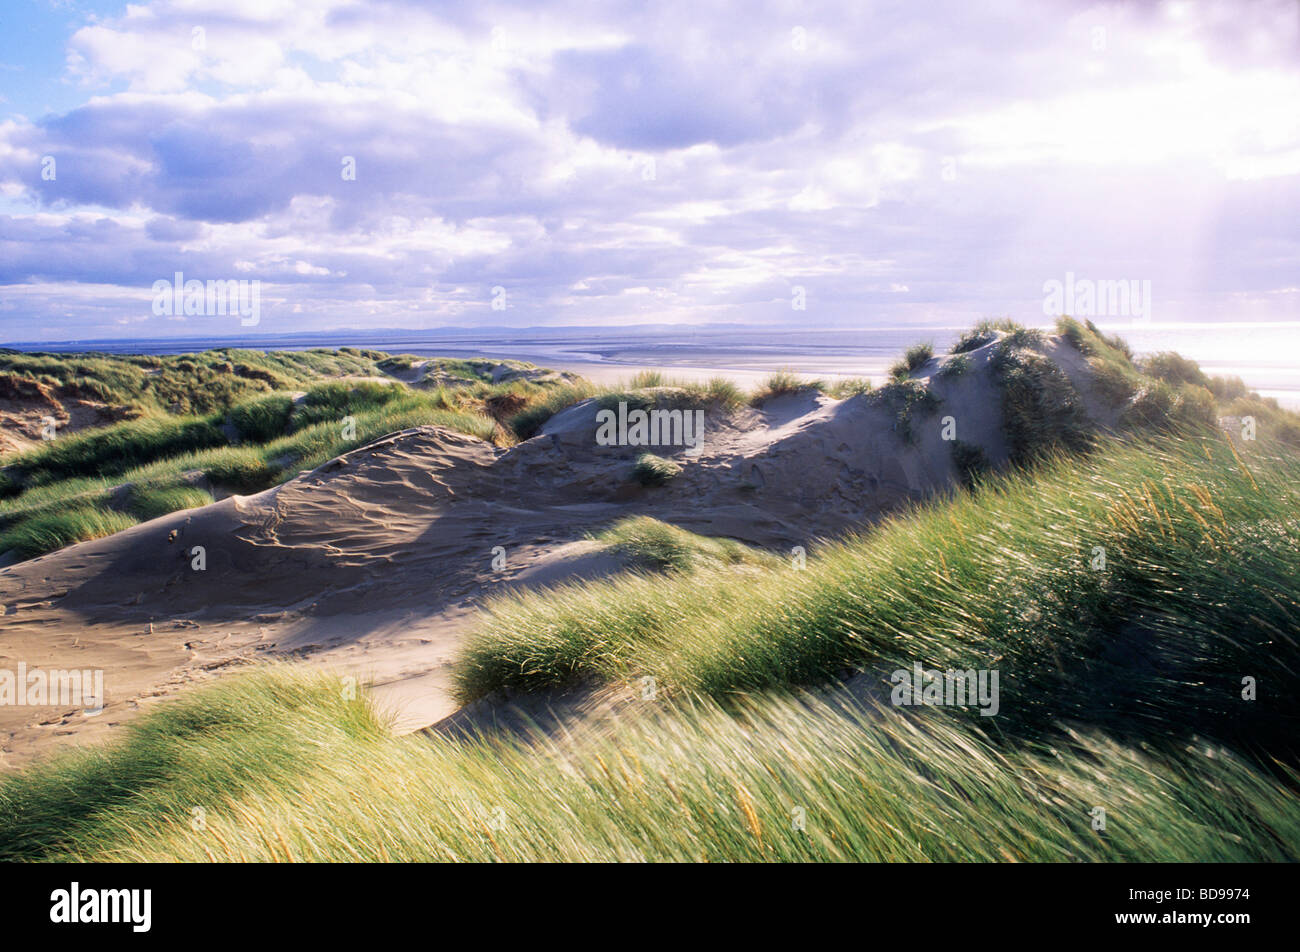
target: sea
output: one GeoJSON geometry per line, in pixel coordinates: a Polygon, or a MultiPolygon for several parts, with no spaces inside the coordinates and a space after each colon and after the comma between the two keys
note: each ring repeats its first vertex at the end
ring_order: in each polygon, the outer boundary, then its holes
{"type": "MultiPolygon", "coordinates": [[[[300,350],[346,346],[422,356],[509,358],[579,373],[600,383],[612,383],[646,369],[658,369],[677,379],[700,380],[719,375],[750,386],[778,369],[827,380],[863,376],[879,381],[904,349],[920,341],[932,342],[937,352],[944,352],[966,327],[924,326],[834,329],[711,324],[509,328],[357,329],[276,334],[215,335],[151,339],[84,340],[5,344],[14,349],[54,352],[95,351],[110,353],[173,354],[228,347],[268,350],[300,350]]],[[[1197,361],[1208,374],[1240,376],[1251,389],[1300,410],[1300,322],[1249,322],[1245,323],[1100,325],[1104,332],[1121,334],[1139,355],[1171,350],[1197,361]]]]}

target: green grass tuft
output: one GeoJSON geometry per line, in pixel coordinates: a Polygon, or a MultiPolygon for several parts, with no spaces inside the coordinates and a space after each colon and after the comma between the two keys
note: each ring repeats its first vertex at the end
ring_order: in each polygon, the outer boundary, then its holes
{"type": "Polygon", "coordinates": [[[825,390],[825,384],[820,381],[805,381],[792,371],[782,370],[772,374],[751,393],[749,401],[752,406],[759,407],[770,400],[812,390],[825,390]]]}
{"type": "Polygon", "coordinates": [[[629,557],[635,564],[659,570],[687,571],[704,564],[745,565],[773,565],[777,560],[773,557],[734,540],[699,535],[646,516],[626,518],[593,537],[612,551],[629,557]]]}
{"type": "Polygon", "coordinates": [[[77,542],[87,541],[127,529],[136,524],[138,520],[127,514],[82,505],[38,514],[0,532],[0,553],[14,551],[22,558],[31,558],[77,542]]]}
{"type": "Polygon", "coordinates": [[[637,459],[632,472],[632,478],[645,486],[664,486],[681,473],[683,469],[679,464],[651,453],[642,453],[637,459]]]}

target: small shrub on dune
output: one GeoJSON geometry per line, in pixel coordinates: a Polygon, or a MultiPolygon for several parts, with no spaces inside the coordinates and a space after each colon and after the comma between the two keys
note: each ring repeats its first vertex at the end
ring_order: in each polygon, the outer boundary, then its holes
{"type": "Polygon", "coordinates": [[[1217,422],[1217,406],[1214,396],[1207,388],[1197,385],[1187,385],[1180,389],[1174,413],[1174,419],[1177,424],[1195,427],[1214,427],[1217,422]]]}
{"type": "Polygon", "coordinates": [[[997,335],[990,331],[984,332],[971,330],[962,334],[950,349],[950,354],[964,354],[984,346],[997,339],[997,335]]]}
{"type": "Polygon", "coordinates": [[[1143,387],[1129,404],[1121,418],[1121,424],[1131,428],[1164,431],[1185,427],[1211,427],[1217,424],[1217,406],[1212,393],[1208,389],[1198,386],[1177,386],[1162,380],[1156,380],[1143,387]]]}
{"type": "Polygon", "coordinates": [[[1001,340],[990,363],[1002,397],[1003,427],[1013,463],[1023,464],[1044,458],[1059,450],[1082,452],[1091,445],[1091,425],[1083,408],[1080,396],[1064,372],[1051,360],[1033,351],[1015,347],[1013,335],[1001,340]]]}
{"type": "Polygon", "coordinates": [[[1002,342],[1009,346],[1021,348],[1038,348],[1046,342],[1046,336],[1042,329],[1019,327],[1006,335],[1002,342]]]}
{"type": "Polygon", "coordinates": [[[910,347],[905,351],[904,360],[909,370],[914,372],[924,367],[933,358],[933,345],[929,342],[921,342],[910,347]]]}
{"type": "Polygon", "coordinates": [[[651,410],[656,409],[715,409],[728,412],[744,404],[745,396],[735,384],[726,378],[715,377],[704,383],[672,379],[657,371],[643,371],[632,378],[628,384],[603,391],[597,397],[599,407],[616,410],[620,403],[627,405],[629,409],[651,410]]]}
{"type": "Polygon", "coordinates": [[[1215,376],[1210,378],[1208,386],[1218,401],[1227,402],[1247,396],[1249,391],[1244,382],[1240,377],[1215,376]]]}
{"type": "Polygon", "coordinates": [[[1094,342],[1097,338],[1074,318],[1063,317],[1058,320],[1056,325],[1057,331],[1065,341],[1082,354],[1086,356],[1092,356],[1095,352],[1094,342]]]}
{"type": "Polygon", "coordinates": [[[937,373],[940,378],[947,380],[956,380],[966,375],[971,369],[970,358],[964,354],[955,354],[947,359],[937,373]]]}
{"type": "Polygon", "coordinates": [[[633,470],[632,477],[643,486],[664,486],[682,472],[682,468],[679,464],[651,453],[643,453],[637,459],[633,470]]]}
{"type": "Polygon", "coordinates": [[[705,400],[725,410],[732,410],[744,404],[745,400],[745,395],[733,381],[722,377],[710,378],[703,388],[703,396],[705,400]]]}
{"type": "Polygon", "coordinates": [[[629,383],[629,389],[643,389],[670,386],[662,371],[650,370],[643,370],[634,375],[629,383]]]}
{"type": "Polygon", "coordinates": [[[1138,392],[1125,410],[1121,420],[1125,427],[1159,429],[1166,427],[1173,412],[1176,400],[1176,392],[1174,387],[1163,381],[1156,381],[1145,386],[1138,392]]]}
{"type": "Polygon", "coordinates": [[[402,372],[410,371],[416,363],[422,359],[415,355],[407,354],[389,356],[381,360],[376,364],[377,368],[387,373],[402,372]]]}
{"type": "Polygon", "coordinates": [[[291,428],[294,432],[319,423],[338,421],[349,415],[355,415],[378,408],[408,397],[410,391],[397,384],[367,382],[359,383],[331,382],[313,387],[306,392],[301,402],[293,411],[291,428]]]}
{"type": "Polygon", "coordinates": [[[920,343],[907,348],[903,358],[890,368],[889,375],[893,381],[902,381],[907,379],[915,372],[923,368],[933,358],[933,346],[929,343],[920,343]]]}
{"type": "Polygon", "coordinates": [[[892,381],[881,388],[871,391],[867,398],[874,404],[885,408],[895,416],[894,430],[906,442],[911,442],[914,436],[913,422],[918,416],[934,412],[941,403],[940,399],[920,381],[906,379],[892,381]]]}

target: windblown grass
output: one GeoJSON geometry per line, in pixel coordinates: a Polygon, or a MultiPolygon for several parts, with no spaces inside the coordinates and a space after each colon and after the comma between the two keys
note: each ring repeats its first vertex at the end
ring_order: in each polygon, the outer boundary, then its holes
{"type": "Polygon", "coordinates": [[[227,438],[213,419],[153,417],[114,424],[107,427],[60,437],[11,461],[11,466],[23,474],[28,484],[38,484],[72,478],[96,475],[116,475],[143,464],[161,458],[227,444],[227,438]]]}
{"type": "Polygon", "coordinates": [[[902,360],[895,364],[890,370],[889,375],[895,381],[904,381],[913,373],[923,368],[933,357],[933,343],[925,342],[913,345],[907,349],[902,360]]]}
{"type": "Polygon", "coordinates": [[[892,519],[869,534],[828,547],[800,571],[782,569],[744,580],[705,568],[683,579],[622,578],[567,586],[547,593],[512,593],[489,604],[484,624],[466,642],[457,671],[458,692],[467,701],[500,689],[531,691],[646,674],[668,687],[717,697],[832,679],[845,670],[894,670],[919,662],[936,669],[999,668],[1003,701],[999,728],[1037,730],[1062,719],[1173,737],[1196,729],[1228,741],[1287,749],[1300,728],[1300,698],[1281,690],[1266,704],[1241,701],[1242,673],[1295,671],[1300,661],[1300,461],[1267,455],[1263,447],[1247,460],[1224,440],[1112,444],[1090,458],[1062,458],[1042,469],[987,481],[977,495],[956,497],[892,519]]]}
{"type": "Polygon", "coordinates": [[[127,728],[126,740],[107,749],[80,751],[0,780],[0,860],[191,861],[1295,861],[1300,838],[1294,792],[1212,745],[1139,749],[1095,733],[1069,735],[1047,748],[1006,751],[974,729],[943,716],[905,717],[894,711],[807,700],[755,699],[727,712],[704,700],[680,708],[646,701],[609,729],[560,741],[387,736],[364,696],[347,701],[337,679],[263,672],[237,677],[165,704],[127,728]],[[1105,833],[1090,828],[1096,806],[1108,811],[1105,833]]]}
{"type": "Polygon", "coordinates": [[[42,513],[22,521],[13,527],[0,532],[0,551],[14,551],[22,558],[31,558],[77,542],[87,541],[124,530],[136,524],[138,520],[125,513],[84,505],[64,508],[42,513]]]}

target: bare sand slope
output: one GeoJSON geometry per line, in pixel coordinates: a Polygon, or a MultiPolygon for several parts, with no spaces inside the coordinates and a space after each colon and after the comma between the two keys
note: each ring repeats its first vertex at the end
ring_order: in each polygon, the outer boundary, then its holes
{"type": "Polygon", "coordinates": [[[508,585],[546,585],[577,577],[598,577],[625,567],[585,536],[627,515],[647,514],[698,532],[726,536],[777,550],[809,545],[954,485],[951,446],[940,437],[944,416],[953,415],[960,439],[981,446],[994,463],[1005,458],[997,392],[982,369],[986,353],[973,353],[974,372],[929,384],[944,401],[939,412],[915,421],[910,441],[898,434],[894,415],[865,396],[836,401],[813,391],[773,399],[761,408],[708,416],[702,453],[656,448],[684,465],[682,474],[666,486],[646,489],[630,479],[635,459],[645,448],[596,446],[596,403],[588,400],[553,417],[538,436],[507,451],[439,427],[423,427],[392,434],[268,491],[162,517],[120,533],[0,570],[0,667],[103,669],[108,705],[98,717],[63,707],[0,707],[0,763],[15,764],[60,741],[93,739],[158,698],[258,657],[308,659],[375,682],[380,702],[392,709],[402,730],[427,726],[455,711],[449,692],[451,662],[480,602],[508,585]]]}

